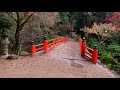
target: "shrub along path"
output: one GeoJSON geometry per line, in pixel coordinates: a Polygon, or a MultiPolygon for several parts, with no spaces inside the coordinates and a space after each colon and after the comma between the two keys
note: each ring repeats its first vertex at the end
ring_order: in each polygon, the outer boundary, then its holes
{"type": "Polygon", "coordinates": [[[85,59],[80,56],[80,52],[79,43],[73,40],[74,39],[69,39],[69,41],[65,43],[63,43],[55,47],[51,50],[49,51],[45,54],[40,53],[35,55],[36,56],[30,57],[32,56],[22,56],[18,58],[20,59],[14,60],[0,60],[0,78],[7,78],[5,77],[12,78],[117,78],[118,76],[111,72],[106,68],[104,68],[100,63],[94,64],[90,61],[85,59]]]}

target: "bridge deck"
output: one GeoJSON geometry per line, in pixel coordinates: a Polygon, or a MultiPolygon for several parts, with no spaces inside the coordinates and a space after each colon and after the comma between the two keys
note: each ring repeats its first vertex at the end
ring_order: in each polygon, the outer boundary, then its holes
{"type": "Polygon", "coordinates": [[[64,43],[61,44],[55,47],[51,50],[46,53],[47,54],[42,54],[40,53],[32,57],[31,56],[21,57],[17,60],[10,61],[6,60],[0,60],[0,77],[5,77],[14,78],[18,77],[21,78],[32,78],[36,77],[41,78],[116,78],[117,76],[109,71],[109,70],[105,68],[101,65],[97,63],[98,64],[93,64],[90,60],[86,60],[86,59],[80,56],[80,52],[79,43],[75,41],[70,39],[68,42],[64,43]]]}

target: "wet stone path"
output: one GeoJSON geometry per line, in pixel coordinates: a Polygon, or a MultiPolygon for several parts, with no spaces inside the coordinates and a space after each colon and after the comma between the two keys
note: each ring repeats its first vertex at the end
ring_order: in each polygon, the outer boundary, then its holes
{"type": "Polygon", "coordinates": [[[33,56],[34,57],[28,56],[22,56],[18,58],[20,59],[14,60],[7,60],[1,59],[0,62],[0,78],[37,78],[120,78],[106,68],[104,68],[101,64],[97,63],[98,64],[93,64],[90,60],[86,60],[86,59],[80,56],[80,47],[78,42],[72,39],[70,39],[65,43],[63,43],[56,46],[46,53],[44,54],[40,53],[33,56]]]}

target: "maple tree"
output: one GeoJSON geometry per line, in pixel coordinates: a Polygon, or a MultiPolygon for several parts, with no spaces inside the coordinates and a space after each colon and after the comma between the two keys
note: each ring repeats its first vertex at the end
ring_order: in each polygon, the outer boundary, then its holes
{"type": "Polygon", "coordinates": [[[110,23],[111,24],[101,24],[103,23],[98,24],[94,23],[91,28],[89,28],[85,26],[83,30],[85,33],[86,31],[86,35],[90,34],[94,34],[98,36],[96,37],[98,37],[100,41],[103,41],[112,35],[112,33],[115,33],[113,31],[117,28],[110,23]]]}
{"type": "Polygon", "coordinates": [[[120,27],[119,23],[120,19],[120,12],[113,12],[111,17],[106,18],[101,20],[100,22],[103,23],[107,23],[105,22],[110,23],[111,23],[116,26],[116,30],[120,31],[120,27]]]}

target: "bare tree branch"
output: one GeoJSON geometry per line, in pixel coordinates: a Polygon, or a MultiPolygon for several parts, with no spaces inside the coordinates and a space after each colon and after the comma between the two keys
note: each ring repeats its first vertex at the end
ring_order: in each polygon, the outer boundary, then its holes
{"type": "Polygon", "coordinates": [[[11,17],[16,23],[17,21],[11,14],[7,13],[7,15],[11,17]]]}
{"type": "Polygon", "coordinates": [[[33,12],[31,15],[27,17],[27,18],[21,25],[22,28],[28,21],[34,14],[33,12]]]}

